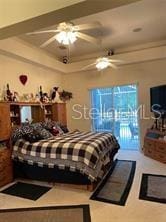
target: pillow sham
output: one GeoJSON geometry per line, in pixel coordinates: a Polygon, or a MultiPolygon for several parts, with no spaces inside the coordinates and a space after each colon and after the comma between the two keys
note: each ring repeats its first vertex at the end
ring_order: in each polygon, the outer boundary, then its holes
{"type": "Polygon", "coordinates": [[[60,135],[64,134],[63,130],[61,129],[58,123],[54,121],[49,120],[47,121],[42,123],[42,125],[44,128],[52,133],[53,129],[59,132],[58,134],[60,135]]]}
{"type": "Polygon", "coordinates": [[[25,139],[25,140],[30,142],[31,143],[37,142],[42,139],[43,139],[39,132],[38,132],[35,130],[31,131],[33,132],[25,133],[27,134],[23,135],[23,139],[25,139]]]}
{"type": "Polygon", "coordinates": [[[13,130],[11,138],[13,143],[15,143],[18,139],[22,139],[25,134],[33,132],[33,129],[31,125],[26,125],[19,127],[13,130]]]}
{"type": "Polygon", "coordinates": [[[24,135],[29,134],[33,134],[34,130],[39,133],[42,139],[47,139],[53,136],[51,133],[42,126],[42,123],[36,123],[32,124],[27,124],[19,127],[13,130],[11,138],[13,143],[14,143],[19,139],[25,138],[24,137],[24,135]]]}
{"type": "Polygon", "coordinates": [[[39,131],[38,132],[41,136],[43,139],[47,139],[53,137],[53,134],[51,133],[47,130],[43,128],[44,129],[42,129],[39,131]]]}

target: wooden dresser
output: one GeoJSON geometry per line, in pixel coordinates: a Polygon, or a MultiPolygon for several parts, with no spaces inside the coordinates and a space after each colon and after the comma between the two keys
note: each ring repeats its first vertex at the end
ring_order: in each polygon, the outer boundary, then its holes
{"type": "Polygon", "coordinates": [[[0,187],[1,187],[13,181],[13,170],[11,157],[11,153],[10,136],[11,129],[10,116],[10,109],[9,104],[1,104],[0,102],[0,187]]]}
{"type": "Polygon", "coordinates": [[[11,156],[11,149],[10,149],[6,147],[7,148],[0,148],[0,187],[1,187],[11,182],[12,182],[13,178],[13,170],[11,156]]]}
{"type": "Polygon", "coordinates": [[[42,104],[42,108],[40,103],[26,103],[20,102],[14,103],[4,102],[0,102],[0,187],[1,187],[13,181],[13,171],[12,166],[11,151],[12,149],[10,141],[11,128],[13,127],[13,128],[21,125],[21,109],[24,107],[30,107],[31,109],[31,115],[34,122],[39,122],[48,119],[60,122],[61,124],[65,125],[67,124],[66,117],[66,104],[64,103],[50,103],[42,104]]]}
{"type": "Polygon", "coordinates": [[[155,130],[149,130],[151,129],[147,130],[144,140],[144,144],[143,148],[144,152],[145,155],[159,161],[163,163],[166,163],[166,142],[163,138],[166,134],[166,132],[162,132],[155,130]]]}

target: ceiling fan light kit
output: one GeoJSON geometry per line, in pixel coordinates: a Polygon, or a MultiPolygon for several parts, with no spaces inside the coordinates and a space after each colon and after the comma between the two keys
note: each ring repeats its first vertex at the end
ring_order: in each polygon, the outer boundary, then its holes
{"type": "Polygon", "coordinates": [[[107,68],[110,64],[110,62],[108,58],[106,57],[101,57],[97,59],[96,62],[96,67],[99,71],[107,68]]]}
{"type": "Polygon", "coordinates": [[[76,34],[77,33],[73,32],[68,31],[70,32],[62,31],[60,32],[56,35],[56,40],[60,43],[64,45],[66,45],[73,44],[77,39],[76,34]]]}
{"type": "Polygon", "coordinates": [[[77,39],[77,34],[74,29],[74,27],[72,23],[67,23],[63,22],[65,23],[60,23],[57,29],[59,32],[56,36],[56,40],[60,43],[66,45],[73,44],[77,39]]]}

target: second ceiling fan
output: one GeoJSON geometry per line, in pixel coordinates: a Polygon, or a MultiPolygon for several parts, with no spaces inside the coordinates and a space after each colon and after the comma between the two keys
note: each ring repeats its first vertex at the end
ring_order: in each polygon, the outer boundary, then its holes
{"type": "Polygon", "coordinates": [[[110,49],[109,51],[108,49],[107,56],[104,56],[96,58],[94,62],[84,67],[83,70],[88,70],[86,69],[96,67],[98,71],[104,70],[105,69],[109,67],[114,68],[112,69],[117,69],[119,65],[124,63],[124,61],[117,59],[113,59],[110,57],[114,55],[114,51],[110,49]]]}
{"type": "Polygon", "coordinates": [[[68,45],[73,43],[79,38],[94,44],[101,44],[101,39],[96,38],[84,33],[83,33],[79,31],[93,29],[97,28],[101,28],[101,24],[98,22],[93,23],[89,24],[74,25],[73,23],[69,22],[63,22],[58,25],[56,29],[47,30],[31,32],[32,33],[27,33],[27,35],[31,35],[47,33],[53,33],[55,34],[40,46],[42,48],[43,48],[50,44],[55,40],[64,45],[68,45]]]}

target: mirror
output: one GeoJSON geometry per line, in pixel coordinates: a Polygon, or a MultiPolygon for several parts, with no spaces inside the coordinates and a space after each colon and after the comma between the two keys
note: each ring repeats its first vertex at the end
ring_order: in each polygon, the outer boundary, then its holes
{"type": "Polygon", "coordinates": [[[22,106],[21,111],[21,123],[30,122],[32,121],[32,113],[31,106],[22,106]]]}

